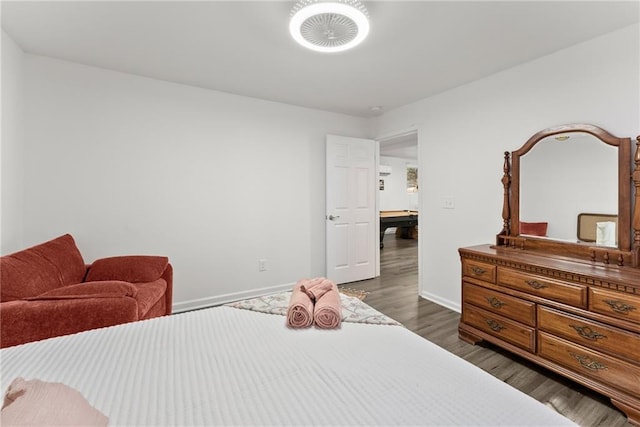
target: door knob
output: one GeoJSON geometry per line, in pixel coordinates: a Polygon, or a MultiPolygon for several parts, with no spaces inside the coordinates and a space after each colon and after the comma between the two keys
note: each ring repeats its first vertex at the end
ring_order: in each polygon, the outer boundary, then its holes
{"type": "Polygon", "coordinates": [[[337,219],[341,216],[335,216],[330,214],[330,215],[327,216],[327,219],[332,220],[332,221],[337,219]]]}

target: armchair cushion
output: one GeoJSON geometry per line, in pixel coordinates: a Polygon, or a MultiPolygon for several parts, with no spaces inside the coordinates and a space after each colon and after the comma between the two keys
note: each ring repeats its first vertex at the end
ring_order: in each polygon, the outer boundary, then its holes
{"type": "Polygon", "coordinates": [[[40,300],[67,299],[104,298],[130,297],[135,298],[137,294],[137,287],[133,284],[121,281],[96,281],[77,284],[55,289],[34,297],[29,297],[24,299],[31,301],[40,300]]]}
{"type": "Polygon", "coordinates": [[[169,262],[168,257],[158,256],[122,256],[98,259],[90,265],[85,281],[95,281],[116,280],[134,283],[139,283],[152,282],[160,278],[167,267],[169,262]]]}
{"type": "Polygon", "coordinates": [[[55,239],[49,241],[0,258],[0,301],[4,302],[17,300],[27,297],[36,296],[53,289],[63,286],[79,283],[83,280],[86,270],[84,261],[71,235],[66,234],[55,239]]]}

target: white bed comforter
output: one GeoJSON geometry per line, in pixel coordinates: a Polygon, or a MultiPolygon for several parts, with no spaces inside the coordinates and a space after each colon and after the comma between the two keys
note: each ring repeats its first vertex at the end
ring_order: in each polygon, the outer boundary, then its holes
{"type": "Polygon", "coordinates": [[[90,403],[109,417],[111,425],[341,425],[419,425],[550,426],[573,425],[570,421],[528,396],[400,326],[343,323],[340,330],[292,330],[285,327],[285,317],[226,307],[218,307],[81,333],[5,349],[0,352],[2,391],[17,376],[64,383],[80,391],[90,403]]]}

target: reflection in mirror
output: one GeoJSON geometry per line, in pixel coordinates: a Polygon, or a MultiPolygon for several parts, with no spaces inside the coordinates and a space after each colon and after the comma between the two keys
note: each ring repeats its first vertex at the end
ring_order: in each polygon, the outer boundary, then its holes
{"type": "MultiPolygon", "coordinates": [[[[522,156],[520,168],[520,221],[530,223],[546,223],[546,236],[555,240],[578,242],[578,219],[580,214],[589,213],[608,215],[616,215],[618,211],[618,152],[617,148],[604,143],[597,138],[585,132],[570,132],[547,137],[536,144],[535,148],[522,156]]],[[[606,245],[617,246],[617,229],[614,242],[607,240],[606,245]]],[[[520,234],[540,234],[521,228],[520,234]]]]}

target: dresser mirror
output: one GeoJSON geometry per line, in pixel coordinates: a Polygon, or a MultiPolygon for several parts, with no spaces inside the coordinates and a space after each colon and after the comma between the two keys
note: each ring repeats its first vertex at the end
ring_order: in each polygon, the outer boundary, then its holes
{"type": "MultiPolygon", "coordinates": [[[[520,158],[520,221],[526,223],[547,223],[546,233],[536,233],[554,240],[570,242],[596,242],[590,236],[596,233],[596,223],[592,221],[593,230],[583,230],[579,233],[580,225],[586,226],[586,221],[578,221],[582,214],[609,216],[613,223],[613,243],[617,246],[617,228],[613,219],[617,218],[618,206],[618,148],[604,143],[596,137],[588,133],[575,131],[546,137],[542,139],[525,155],[520,158]]],[[[523,235],[536,230],[529,227],[521,227],[519,234],[523,235]]],[[[601,239],[597,244],[605,244],[610,242],[601,239]]]]}
{"type": "Polygon", "coordinates": [[[631,220],[632,208],[631,167],[632,159],[630,138],[619,138],[596,126],[585,124],[573,124],[543,130],[535,134],[519,149],[505,155],[503,183],[504,187],[503,229],[498,236],[498,244],[537,250],[594,260],[602,248],[606,251],[607,263],[610,256],[620,258],[619,265],[633,263],[631,220]],[[584,239],[577,237],[596,235],[596,230],[580,231],[578,225],[591,216],[609,219],[598,223],[600,227],[599,232],[607,231],[609,235],[606,240],[584,239]]]}

